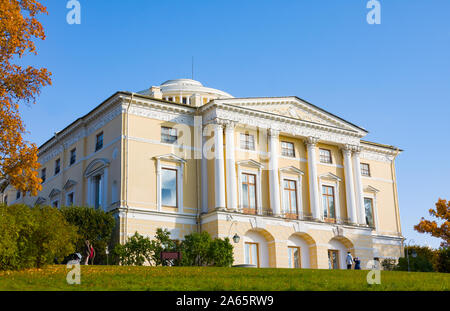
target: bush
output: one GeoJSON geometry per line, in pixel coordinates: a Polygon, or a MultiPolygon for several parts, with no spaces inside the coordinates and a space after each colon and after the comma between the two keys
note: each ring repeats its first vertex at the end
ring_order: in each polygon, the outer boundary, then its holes
{"type": "Polygon", "coordinates": [[[89,207],[81,207],[71,206],[69,207],[62,207],[61,211],[67,221],[71,224],[75,225],[78,229],[79,238],[76,243],[76,250],[83,256],[85,256],[85,239],[89,240],[93,246],[95,251],[95,255],[94,262],[98,264],[106,264],[106,246],[111,246],[112,233],[115,226],[115,220],[113,215],[102,210],[89,207]]]}
{"type": "MultiPolygon", "coordinates": [[[[117,244],[114,249],[113,254],[117,258],[117,262],[123,265],[136,265],[141,266],[145,263],[158,266],[163,264],[160,257],[163,251],[179,251],[179,243],[170,239],[170,232],[166,229],[157,228],[154,241],[144,237],[137,232],[133,236],[129,238],[125,244],[117,244]]],[[[180,264],[177,260],[174,265],[178,265],[180,264]]]]}
{"type": "Polygon", "coordinates": [[[231,266],[234,260],[233,257],[233,247],[228,238],[223,239],[217,238],[213,240],[207,231],[200,233],[194,233],[185,236],[185,240],[181,244],[181,249],[183,254],[181,265],[188,266],[203,266],[207,265],[224,266],[231,266]]]}
{"type": "Polygon", "coordinates": [[[3,205],[0,208],[0,270],[32,268],[33,267],[39,268],[45,265],[62,259],[74,251],[74,244],[77,239],[76,228],[68,223],[58,209],[47,206],[38,206],[31,208],[24,205],[13,205],[8,207],[3,205]]]}
{"type": "Polygon", "coordinates": [[[437,251],[436,261],[435,268],[437,272],[450,273],[450,248],[448,247],[446,248],[442,248],[437,251]]]}
{"type": "Polygon", "coordinates": [[[383,270],[390,271],[396,270],[395,269],[397,264],[395,259],[389,258],[385,258],[381,263],[382,268],[383,266],[383,270]]]}
{"type": "Polygon", "coordinates": [[[409,253],[409,265],[410,271],[421,272],[433,272],[434,270],[433,265],[435,261],[435,251],[429,247],[419,246],[409,246],[405,248],[405,257],[399,258],[397,266],[395,270],[402,271],[408,271],[408,258],[407,253],[409,253]],[[416,257],[413,257],[412,254],[414,252],[416,253],[416,257]]]}
{"type": "Polygon", "coordinates": [[[123,265],[133,265],[142,266],[146,261],[151,263],[152,255],[152,244],[150,240],[136,232],[132,237],[131,236],[128,240],[124,245],[118,244],[115,247],[113,252],[118,258],[119,262],[123,265]]]}

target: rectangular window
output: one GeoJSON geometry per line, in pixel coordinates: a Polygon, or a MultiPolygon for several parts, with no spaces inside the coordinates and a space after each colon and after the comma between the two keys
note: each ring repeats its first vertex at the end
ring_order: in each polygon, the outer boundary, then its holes
{"type": "Polygon", "coordinates": [[[361,174],[362,176],[366,176],[370,177],[370,168],[369,164],[364,163],[360,163],[361,170],[361,174]]]}
{"type": "Polygon", "coordinates": [[[176,142],[177,140],[177,129],[172,128],[168,127],[161,127],[161,142],[166,143],[172,144],[176,142]]]}
{"type": "Polygon", "coordinates": [[[339,251],[337,250],[328,250],[329,270],[330,269],[339,269],[339,251]]]}
{"type": "Polygon", "coordinates": [[[75,148],[71,150],[70,153],[70,165],[73,165],[76,161],[76,150],[75,148]]]}
{"type": "Polygon", "coordinates": [[[285,179],[284,181],[283,179],[283,198],[284,212],[289,215],[286,215],[291,218],[291,217],[296,216],[293,218],[298,218],[297,201],[297,185],[296,181],[290,180],[285,179]]]}
{"type": "Polygon", "coordinates": [[[8,196],[5,196],[4,199],[4,203],[7,207],[8,203],[8,196]]]}
{"type": "Polygon", "coordinates": [[[103,132],[102,132],[96,136],[96,144],[95,151],[97,151],[103,148],[103,132]]]}
{"type": "Polygon", "coordinates": [[[60,171],[60,159],[57,159],[55,162],[55,168],[54,175],[57,175],[60,171]]]}
{"type": "Polygon", "coordinates": [[[327,149],[319,149],[320,162],[322,163],[326,163],[331,164],[332,162],[331,151],[327,149]]]}
{"type": "Polygon", "coordinates": [[[369,198],[364,198],[364,202],[366,218],[366,224],[371,227],[374,228],[374,224],[373,207],[373,199],[369,198]]]}
{"type": "Polygon", "coordinates": [[[281,142],[282,154],[284,156],[291,157],[295,157],[294,144],[290,142],[281,142]]]}
{"type": "Polygon", "coordinates": [[[66,206],[72,206],[74,203],[74,193],[72,192],[68,194],[67,193],[66,206]]]}
{"type": "Polygon", "coordinates": [[[182,102],[183,104],[187,104],[187,97],[182,97],[182,102]]]}
{"type": "Polygon", "coordinates": [[[102,175],[98,175],[93,177],[94,189],[94,205],[95,209],[97,209],[101,207],[102,203],[102,175]]]}
{"type": "Polygon", "coordinates": [[[330,186],[324,186],[323,184],[322,189],[322,194],[323,208],[324,218],[330,220],[335,220],[336,216],[335,215],[335,204],[334,187],[330,186]]]}
{"type": "Polygon", "coordinates": [[[242,201],[244,212],[245,213],[256,214],[256,204],[257,206],[256,197],[256,175],[244,173],[242,175],[242,195],[243,203],[242,201]]]}
{"type": "Polygon", "coordinates": [[[250,150],[255,150],[255,146],[254,137],[253,135],[241,133],[240,136],[240,145],[241,149],[250,150]]]}
{"type": "Polygon", "coordinates": [[[300,247],[296,247],[290,246],[289,245],[288,250],[289,268],[301,268],[301,266],[300,247]]]}
{"type": "Polygon", "coordinates": [[[177,171],[174,169],[169,169],[163,168],[161,176],[161,188],[162,206],[177,207],[177,171]]]}
{"type": "Polygon", "coordinates": [[[58,208],[59,206],[59,202],[60,201],[56,200],[52,202],[52,207],[58,208]]]}
{"type": "Polygon", "coordinates": [[[258,243],[245,242],[245,264],[252,264],[259,268],[260,265],[259,260],[259,247],[258,243]]]}
{"type": "Polygon", "coordinates": [[[20,199],[21,195],[21,193],[22,192],[18,191],[16,193],[16,200],[20,199]]]}
{"type": "Polygon", "coordinates": [[[43,168],[41,171],[41,176],[42,182],[43,184],[46,180],[46,168],[43,168]]]}

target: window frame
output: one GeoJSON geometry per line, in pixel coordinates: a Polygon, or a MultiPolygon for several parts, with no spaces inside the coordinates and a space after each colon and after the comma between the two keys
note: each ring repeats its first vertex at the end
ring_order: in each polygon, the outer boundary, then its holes
{"type": "Polygon", "coordinates": [[[286,157],[295,158],[295,144],[293,142],[285,141],[281,141],[281,155],[286,157]],[[283,144],[287,144],[291,146],[292,146],[292,155],[284,152],[287,150],[289,150],[290,151],[291,149],[282,147],[284,146],[283,145],[283,144]]]}
{"type": "Polygon", "coordinates": [[[288,246],[288,252],[289,268],[300,269],[302,268],[301,263],[301,247],[297,246],[288,246]],[[298,267],[295,267],[295,257],[293,252],[292,255],[290,251],[296,249],[298,252],[298,256],[297,261],[298,267]],[[291,265],[291,264],[293,264],[292,268],[291,265]],[[290,257],[292,256],[292,258],[290,257]]]}
{"type": "MultiPolygon", "coordinates": [[[[319,148],[319,162],[325,164],[333,164],[332,153],[330,149],[323,148],[319,148]],[[321,151],[326,151],[329,155],[329,161],[322,161],[323,157],[323,154],[322,156],[321,151]]],[[[328,160],[328,157],[327,158],[328,160]]]]}
{"type": "Polygon", "coordinates": [[[243,172],[241,174],[241,185],[240,183],[242,194],[242,198],[244,198],[244,194],[243,185],[246,184],[247,186],[247,200],[250,204],[250,195],[251,191],[249,191],[251,186],[253,186],[254,190],[254,198],[255,206],[256,207],[252,208],[249,206],[244,206],[244,200],[242,200],[242,207],[244,211],[245,212],[251,214],[257,214],[258,210],[258,202],[257,185],[258,181],[257,180],[257,174],[255,173],[243,172]],[[252,176],[254,179],[254,184],[251,184],[250,181],[246,182],[245,183],[242,177],[243,175],[247,175],[247,180],[249,180],[248,176],[252,176]]]}
{"type": "Polygon", "coordinates": [[[69,166],[71,166],[76,163],[76,148],[74,148],[70,151],[69,166]]]}
{"type": "Polygon", "coordinates": [[[58,175],[61,171],[61,162],[60,158],[59,158],[55,160],[55,165],[54,176],[58,175]]]}
{"type": "Polygon", "coordinates": [[[66,195],[66,206],[73,206],[75,202],[75,192],[73,191],[69,192],[66,195]],[[68,199],[71,194],[72,196],[72,203],[69,205],[68,199]]]}
{"type": "Polygon", "coordinates": [[[371,197],[365,196],[363,197],[364,205],[364,210],[366,218],[365,223],[367,225],[372,228],[376,228],[375,213],[375,209],[374,205],[375,203],[375,199],[371,197]],[[371,225],[367,223],[368,221],[368,219],[366,209],[366,200],[370,200],[371,201],[372,219],[372,226],[369,226],[371,225]]]}
{"type": "Polygon", "coordinates": [[[174,208],[178,209],[179,205],[179,196],[178,187],[179,189],[178,182],[178,169],[176,168],[167,167],[163,166],[161,169],[161,172],[165,170],[172,171],[176,172],[175,173],[175,196],[175,206],[167,205],[164,204],[162,196],[162,192],[163,188],[162,187],[163,181],[162,172],[161,175],[161,190],[160,188],[161,194],[161,206],[164,207],[174,208]]]}
{"type": "Polygon", "coordinates": [[[41,171],[41,176],[40,178],[42,179],[42,183],[45,183],[46,179],[46,168],[42,168],[41,171]]]}
{"type": "Polygon", "coordinates": [[[370,164],[361,162],[360,165],[361,176],[367,177],[371,177],[370,164]],[[362,168],[364,167],[362,166],[367,166],[367,170],[362,168]],[[366,172],[367,172],[367,174],[363,173],[366,172]]]}
{"type": "Polygon", "coordinates": [[[335,187],[330,185],[324,184],[322,186],[321,184],[322,196],[322,213],[323,211],[324,220],[327,221],[336,222],[337,220],[336,207],[336,194],[335,187]],[[330,217],[330,203],[329,198],[331,197],[333,198],[334,212],[334,217],[330,217]],[[328,190],[326,194],[325,195],[323,189],[326,188],[332,189],[332,195],[328,195],[328,190]],[[326,196],[327,208],[327,216],[325,216],[324,196],[325,198],[326,196]]]}
{"type": "Polygon", "coordinates": [[[282,185],[283,193],[283,205],[284,213],[289,214],[295,215],[298,217],[300,216],[299,209],[298,188],[298,180],[291,179],[287,178],[283,178],[282,180],[283,186],[282,185]],[[295,208],[295,212],[292,211],[291,192],[294,192],[295,204],[296,204],[295,208]],[[285,205],[287,202],[285,201],[285,197],[284,195],[287,190],[288,192],[289,203],[288,210],[285,209],[285,205]],[[285,182],[288,182],[289,186],[289,188],[285,188],[285,182]],[[291,183],[293,183],[295,187],[294,189],[291,189],[290,186],[291,183]]]}
{"type": "Polygon", "coordinates": [[[260,266],[259,243],[255,242],[245,242],[244,245],[244,261],[246,257],[247,247],[248,246],[249,253],[248,251],[249,258],[249,262],[246,264],[255,264],[250,262],[253,262],[252,257],[251,246],[256,246],[257,261],[256,265],[258,269],[260,266]]]}
{"type": "Polygon", "coordinates": [[[340,256],[340,251],[335,249],[328,249],[328,255],[329,261],[332,256],[329,256],[333,253],[336,253],[337,267],[337,269],[336,269],[332,266],[331,265],[331,270],[339,270],[341,269],[340,256]]]}
{"type": "Polygon", "coordinates": [[[103,149],[104,135],[103,131],[100,132],[100,133],[96,135],[96,137],[95,152],[96,152],[102,149],[103,149]],[[98,139],[101,138],[101,141],[98,139]]]}
{"type": "Polygon", "coordinates": [[[255,136],[253,134],[247,133],[240,133],[240,145],[239,143],[240,149],[254,151],[256,150],[255,136]],[[249,148],[252,146],[254,148],[249,148]],[[251,138],[251,139],[248,138],[252,137],[251,138]],[[244,139],[242,138],[245,137],[244,139]],[[251,146],[249,145],[252,144],[251,146]]]}
{"type": "Polygon", "coordinates": [[[171,144],[175,144],[177,142],[178,138],[178,131],[176,128],[165,126],[161,126],[161,135],[160,139],[161,143],[171,144]],[[175,139],[173,141],[169,139],[162,139],[167,137],[171,137],[171,138],[175,137],[175,139]],[[175,131],[175,135],[170,134],[171,129],[175,131]],[[168,133],[166,134],[165,135],[164,130],[168,130],[168,133]]]}

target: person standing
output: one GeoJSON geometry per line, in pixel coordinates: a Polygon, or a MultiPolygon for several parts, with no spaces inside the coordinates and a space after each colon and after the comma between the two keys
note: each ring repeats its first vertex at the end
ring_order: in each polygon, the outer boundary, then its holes
{"type": "Polygon", "coordinates": [[[85,260],[84,265],[88,265],[89,264],[89,260],[91,255],[91,246],[89,241],[87,240],[85,240],[85,260]]]}
{"type": "Polygon", "coordinates": [[[92,244],[90,244],[90,258],[89,256],[90,260],[92,266],[93,265],[95,256],[95,249],[94,249],[92,244]]]}
{"type": "Polygon", "coordinates": [[[354,258],[355,265],[354,269],[357,270],[361,270],[360,263],[360,259],[357,257],[354,258]]]}
{"type": "Polygon", "coordinates": [[[350,252],[348,252],[347,255],[346,259],[347,269],[351,269],[353,264],[353,258],[350,252]]]}

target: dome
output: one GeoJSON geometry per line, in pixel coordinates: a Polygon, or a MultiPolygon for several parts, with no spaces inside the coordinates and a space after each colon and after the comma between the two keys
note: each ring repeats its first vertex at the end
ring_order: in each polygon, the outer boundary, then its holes
{"type": "MultiPolygon", "coordinates": [[[[163,99],[172,98],[176,97],[180,98],[183,96],[188,97],[195,94],[203,97],[208,100],[220,98],[234,98],[230,94],[220,90],[203,86],[201,82],[191,79],[187,79],[174,79],[165,81],[161,85],[155,88],[159,88],[163,99]]],[[[152,94],[152,88],[139,92],[141,94],[148,95],[152,94]]]]}

